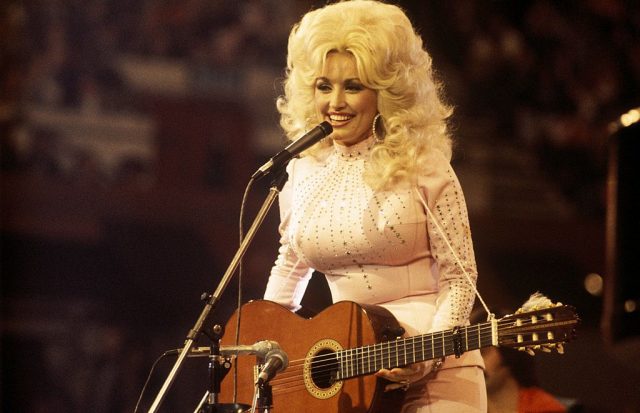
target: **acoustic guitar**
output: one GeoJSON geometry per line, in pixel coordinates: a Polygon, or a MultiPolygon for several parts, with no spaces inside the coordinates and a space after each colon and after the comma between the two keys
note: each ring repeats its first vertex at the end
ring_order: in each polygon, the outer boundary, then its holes
{"type": "MultiPolygon", "coordinates": [[[[503,318],[445,331],[409,337],[399,337],[403,330],[390,312],[380,306],[362,305],[347,301],[336,303],[310,319],[305,319],[270,301],[259,300],[244,304],[241,308],[240,344],[250,344],[264,340],[276,341],[289,358],[288,368],[278,373],[269,383],[272,391],[273,405],[272,412],[279,413],[319,412],[324,413],[390,413],[399,411],[404,395],[402,391],[383,392],[385,381],[371,375],[382,368],[389,369],[450,355],[458,356],[467,351],[490,346],[513,347],[528,351],[555,348],[562,353],[562,344],[572,339],[579,319],[573,307],[550,303],[547,308],[526,308],[503,318]]],[[[255,357],[237,357],[235,361],[237,370],[237,402],[252,405],[254,385],[260,367],[255,357]]],[[[220,401],[231,404],[234,392],[234,379],[231,371],[222,383],[220,401]]],[[[222,345],[234,345],[237,312],[227,322],[222,345]]]]}

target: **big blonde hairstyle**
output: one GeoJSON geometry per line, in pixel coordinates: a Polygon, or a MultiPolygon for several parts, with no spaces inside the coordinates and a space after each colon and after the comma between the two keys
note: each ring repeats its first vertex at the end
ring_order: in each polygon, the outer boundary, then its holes
{"type": "MultiPolygon", "coordinates": [[[[329,5],[306,14],[292,29],[289,38],[286,76],[284,82],[284,95],[278,99],[277,106],[281,116],[281,124],[289,139],[295,139],[318,123],[314,102],[315,82],[321,71],[328,53],[333,51],[350,53],[355,57],[360,81],[367,87],[377,91],[378,112],[382,115],[382,125],[378,123],[377,132],[384,131],[384,142],[374,147],[368,172],[369,182],[376,188],[382,188],[399,181],[409,180],[429,166],[428,158],[435,151],[441,152],[447,159],[451,158],[451,140],[447,131],[447,120],[453,110],[441,100],[441,85],[434,80],[431,56],[424,50],[421,37],[417,34],[405,13],[397,6],[370,0],[352,0],[329,5]]],[[[327,139],[309,151],[312,155],[332,143],[327,139]]]]}

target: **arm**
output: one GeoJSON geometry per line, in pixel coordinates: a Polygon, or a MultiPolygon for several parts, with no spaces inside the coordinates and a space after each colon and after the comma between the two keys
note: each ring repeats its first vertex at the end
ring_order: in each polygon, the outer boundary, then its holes
{"type": "Polygon", "coordinates": [[[294,161],[290,163],[287,169],[289,173],[289,179],[281,191],[279,196],[280,218],[281,222],[279,227],[280,239],[280,245],[277,258],[271,272],[263,298],[280,304],[294,311],[299,310],[301,301],[313,271],[299,259],[290,246],[289,223],[291,214],[294,161]]]}
{"type": "MultiPolygon", "coordinates": [[[[427,227],[431,252],[437,264],[438,276],[438,294],[433,324],[430,331],[436,332],[467,324],[474,300],[474,289],[467,279],[467,275],[474,287],[477,279],[477,273],[466,205],[460,184],[448,161],[440,156],[434,156],[434,167],[432,172],[420,178],[418,185],[418,194],[424,203],[427,216],[427,227]]],[[[442,366],[442,360],[437,359],[390,370],[383,369],[376,374],[393,382],[385,386],[385,391],[401,388],[405,388],[442,366]]]]}
{"type": "Polygon", "coordinates": [[[477,271],[466,204],[458,178],[449,163],[443,157],[437,157],[435,172],[426,177],[424,183],[420,188],[431,214],[427,213],[427,223],[431,252],[437,264],[439,274],[438,283],[438,294],[432,332],[445,330],[467,324],[475,298],[474,289],[477,279],[477,271]]]}

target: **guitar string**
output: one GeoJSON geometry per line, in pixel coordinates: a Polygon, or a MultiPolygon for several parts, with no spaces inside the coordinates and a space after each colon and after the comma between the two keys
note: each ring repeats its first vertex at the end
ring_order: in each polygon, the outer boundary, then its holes
{"type": "MultiPolygon", "coordinates": [[[[342,350],[343,355],[350,352],[355,354],[345,356],[346,360],[342,370],[354,372],[357,374],[350,374],[347,378],[370,373],[376,371],[378,365],[377,360],[380,352],[386,351],[387,357],[381,356],[382,365],[385,366],[385,358],[391,368],[391,361],[396,360],[395,365],[413,364],[418,353],[424,355],[424,349],[415,349],[415,338],[419,336],[402,339],[403,343],[387,342],[362,347],[362,349],[373,348],[373,351],[361,350],[342,350]],[[405,363],[398,363],[397,359],[404,359],[405,363]],[[370,361],[374,357],[373,368],[370,361]],[[399,343],[403,348],[399,349],[399,343]]],[[[297,381],[303,376],[298,376],[298,370],[304,370],[305,359],[293,360],[288,369],[272,382],[276,385],[290,384],[292,380],[297,381]]],[[[316,379],[321,380],[327,378],[337,370],[334,366],[314,370],[313,366],[324,362],[330,358],[335,358],[336,353],[315,356],[310,363],[316,379]]],[[[440,337],[436,337],[436,344],[432,348],[439,353],[447,348],[454,348],[453,332],[449,332],[449,334],[445,333],[444,345],[440,337]]],[[[471,334],[467,333],[467,339],[475,342],[481,341],[480,332],[487,330],[487,326],[472,329],[471,334]]],[[[545,340],[539,340],[528,344],[528,342],[518,343],[522,346],[531,346],[537,344],[547,344],[545,340]]],[[[518,326],[514,325],[514,328],[535,324],[540,324],[544,322],[528,322],[518,326]]],[[[505,320],[500,324],[513,324],[513,320],[505,320]]]]}
{"type": "MultiPolygon", "coordinates": [[[[381,360],[384,366],[385,358],[388,363],[401,358],[405,361],[412,360],[409,364],[415,361],[415,356],[420,353],[424,358],[424,346],[425,340],[439,353],[449,347],[453,352],[454,330],[441,332],[439,338],[437,333],[410,337],[395,341],[382,342],[355,349],[342,350],[337,353],[343,354],[344,366],[339,366],[350,373],[340,380],[371,373],[377,369],[377,358],[381,360]],[[369,365],[374,356],[374,369],[369,365]],[[418,342],[418,350],[414,349],[418,342]]],[[[547,311],[543,310],[508,316],[496,321],[502,336],[507,337],[519,334],[526,335],[534,331],[520,331],[534,325],[541,330],[540,334],[550,331],[548,327],[571,327],[575,325],[576,319],[558,314],[552,319],[545,318],[545,314],[557,312],[567,307],[563,305],[560,309],[553,307],[547,311]],[[531,318],[534,313],[540,317],[535,321],[531,318]]],[[[290,367],[277,378],[272,381],[275,394],[284,394],[306,387],[304,375],[304,359],[293,361],[290,367]]],[[[313,374],[312,380],[327,382],[337,370],[336,364],[340,365],[337,360],[333,366],[318,368],[313,367],[321,363],[325,363],[332,358],[336,358],[336,352],[323,355],[315,356],[309,364],[313,374]]],[[[464,333],[468,348],[468,342],[479,342],[482,347],[482,335],[494,327],[488,322],[466,327],[459,333],[464,333]]],[[[547,339],[535,341],[525,341],[521,343],[513,343],[523,347],[533,347],[537,344],[547,344],[547,339]]],[[[563,342],[566,336],[562,337],[549,342],[563,342]]]]}
{"type": "MultiPolygon", "coordinates": [[[[439,345],[443,342],[443,333],[429,333],[421,335],[403,338],[398,340],[388,341],[367,345],[352,349],[343,349],[338,352],[345,353],[351,351],[355,352],[361,349],[374,348],[374,351],[383,351],[383,347],[390,347],[396,345],[413,345],[417,342],[429,343],[431,341],[439,345]]],[[[510,319],[508,320],[497,320],[498,327],[502,329],[502,335],[509,334],[508,330],[504,331],[505,325],[511,324],[510,328],[519,329],[531,325],[539,325],[541,330],[550,324],[560,322],[563,320],[542,320],[535,322],[521,319],[522,324],[516,325],[514,321],[510,319]]],[[[476,338],[480,335],[492,330],[492,323],[482,323],[475,326],[481,326],[478,328],[471,326],[463,327],[459,334],[466,334],[468,341],[478,341],[468,339],[474,337],[476,338]]],[[[444,332],[444,339],[446,344],[451,344],[454,340],[455,335],[452,329],[444,332]]],[[[325,358],[330,359],[337,353],[332,352],[327,354],[314,356],[314,361],[321,361],[325,358]]],[[[290,361],[290,365],[299,362],[304,362],[307,358],[290,361]]],[[[525,332],[520,332],[520,334],[528,334],[525,332]]],[[[512,334],[519,334],[517,332],[512,334]]]]}
{"type": "MultiPolygon", "coordinates": [[[[304,385],[304,364],[293,365],[277,378],[272,381],[274,387],[286,386],[288,388],[298,385],[300,386],[304,385]]],[[[372,373],[377,370],[379,366],[374,363],[373,369],[368,362],[365,362],[363,357],[357,355],[347,362],[350,366],[343,367],[350,373],[340,379],[342,380],[372,373]]],[[[311,367],[313,371],[312,381],[331,383],[330,378],[335,378],[335,373],[339,370],[334,367],[315,368],[311,367]]],[[[386,361],[392,361],[395,359],[401,359],[408,362],[407,364],[411,364],[414,356],[421,352],[417,352],[409,351],[404,354],[390,354],[386,361]]],[[[405,363],[395,362],[392,365],[402,365],[405,363]]],[[[310,364],[318,364],[315,361],[310,364]]],[[[385,365],[384,360],[382,365],[385,365]]]]}
{"type": "MultiPolygon", "coordinates": [[[[305,386],[304,373],[304,365],[298,365],[291,368],[272,381],[274,387],[281,387],[292,388],[292,386],[305,386]]],[[[346,376],[341,378],[341,380],[347,379],[372,373],[378,369],[377,365],[372,368],[368,363],[364,363],[362,357],[356,357],[350,361],[351,367],[347,369],[352,371],[346,376]]],[[[335,372],[338,370],[334,368],[315,369],[311,369],[314,370],[312,381],[331,383],[330,379],[335,377],[335,372]]],[[[407,351],[406,355],[390,355],[390,359],[404,357],[404,361],[410,361],[416,353],[407,351]]],[[[403,365],[403,363],[396,362],[395,364],[403,365]]]]}
{"type": "MultiPolygon", "coordinates": [[[[396,341],[385,342],[366,346],[356,349],[342,350],[338,352],[344,360],[342,364],[345,364],[345,369],[351,369],[354,363],[360,363],[355,366],[359,369],[365,364],[362,360],[373,360],[374,365],[380,364],[376,361],[379,359],[384,366],[394,359],[403,358],[406,360],[413,360],[409,364],[413,363],[417,354],[424,354],[430,352],[424,350],[425,343],[429,346],[433,346],[433,352],[437,352],[439,356],[443,350],[448,348],[453,351],[453,346],[455,341],[453,333],[443,335],[445,337],[435,337],[435,340],[431,339],[426,340],[420,336],[412,337],[396,341]]],[[[489,330],[485,327],[480,329],[474,329],[466,334],[466,340],[475,343],[481,341],[483,332],[489,330]]],[[[311,367],[331,360],[337,358],[336,353],[329,353],[327,354],[314,356],[311,363],[311,367]]],[[[527,340],[520,343],[514,343],[520,346],[525,346],[539,344],[546,344],[548,339],[545,338],[541,339],[539,337],[537,341],[527,340]]],[[[305,358],[299,360],[295,360],[290,363],[291,367],[305,362],[305,358]]],[[[517,331],[511,334],[520,334],[525,335],[529,333],[517,331]]],[[[519,329],[521,326],[513,326],[519,329]]],[[[509,336],[506,332],[503,336],[509,336]]],[[[372,364],[369,361],[367,365],[372,364]]]]}

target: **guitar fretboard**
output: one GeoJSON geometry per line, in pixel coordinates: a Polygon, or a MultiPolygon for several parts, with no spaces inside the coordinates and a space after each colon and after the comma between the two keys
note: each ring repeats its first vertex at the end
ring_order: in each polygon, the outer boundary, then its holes
{"type": "Polygon", "coordinates": [[[335,379],[341,380],[363,375],[371,374],[383,368],[390,369],[454,354],[459,355],[467,351],[487,347],[493,345],[493,337],[491,321],[466,327],[393,340],[371,345],[336,352],[336,358],[338,362],[338,368],[335,379]]]}

